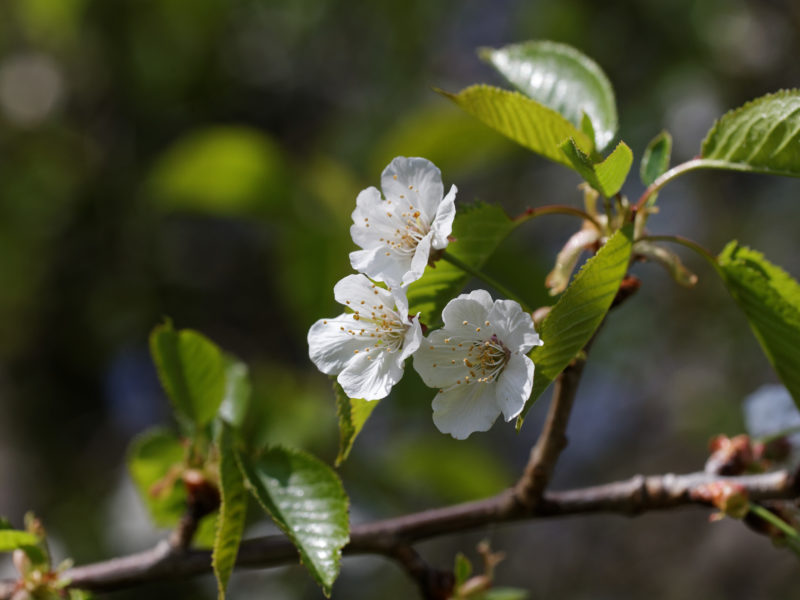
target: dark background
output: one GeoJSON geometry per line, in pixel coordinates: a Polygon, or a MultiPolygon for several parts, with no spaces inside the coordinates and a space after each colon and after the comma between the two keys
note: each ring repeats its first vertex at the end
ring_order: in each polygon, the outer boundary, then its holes
{"type": "MultiPolygon", "coordinates": [[[[500,204],[510,213],[552,202],[579,205],[578,176],[504,140],[431,91],[500,80],[473,53],[477,46],[547,38],[575,45],[603,66],[616,89],[622,136],[639,158],[648,140],[665,127],[675,136],[674,163],[692,158],[716,116],[750,99],[800,81],[800,9],[794,0],[479,1],[205,0],[6,0],[0,4],[0,511],[18,525],[29,508],[45,519],[57,556],[87,562],[145,548],[157,538],[125,473],[125,449],[134,434],[171,420],[149,358],[146,335],[167,314],[180,327],[195,327],[250,364],[258,404],[268,417],[264,438],[305,448],[331,462],[336,453],[337,429],[329,381],[308,362],[305,335],[313,320],[340,312],[332,297],[332,284],[349,272],[349,216],[359,189],[378,184],[381,170],[396,155],[425,156],[441,167],[446,186],[457,183],[459,204],[479,199],[500,204]]],[[[637,474],[701,469],[710,435],[743,431],[742,399],[774,376],[743,319],[708,265],[678,249],[701,279],[694,291],[677,287],[658,266],[634,266],[644,285],[638,296],[613,314],[593,349],[554,486],[561,487],[604,482],[637,474]]],[[[448,567],[459,549],[471,555],[482,537],[509,555],[497,571],[500,583],[530,589],[530,599],[788,598],[799,592],[797,559],[730,520],[708,525],[708,511],[687,510],[628,519],[611,515],[512,525],[423,543],[420,550],[435,566],[448,567]]],[[[514,481],[538,432],[547,397],[539,402],[519,436],[505,423],[460,443],[438,433],[429,417],[432,394],[409,368],[403,382],[379,405],[341,472],[356,522],[491,495],[514,481]]],[[[707,171],[687,175],[660,194],[661,213],[649,221],[654,233],[683,233],[717,253],[730,238],[755,247],[794,274],[800,273],[796,247],[799,181],[707,171]]],[[[487,268],[537,306],[550,303],[542,283],[558,249],[579,225],[571,217],[549,217],[525,225],[504,243],[487,268]]],[[[411,598],[416,592],[397,567],[379,558],[345,559],[334,598],[411,598]]],[[[299,566],[233,576],[231,598],[318,598],[322,596],[299,566]]],[[[110,595],[114,598],[214,598],[215,584],[208,578],[110,595]]],[[[643,191],[634,171],[624,190],[633,200],[643,191]]],[[[260,518],[247,535],[269,531],[260,518]]]]}

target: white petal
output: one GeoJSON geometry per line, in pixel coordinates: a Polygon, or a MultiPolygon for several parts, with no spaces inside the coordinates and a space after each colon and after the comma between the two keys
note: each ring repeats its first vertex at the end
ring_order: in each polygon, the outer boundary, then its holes
{"type": "Polygon", "coordinates": [[[513,352],[527,353],[532,347],[543,344],[535,330],[533,320],[530,314],[525,312],[515,300],[496,300],[486,319],[490,322],[492,332],[504,343],[507,348],[513,352]]]}
{"type": "Polygon", "coordinates": [[[500,412],[495,403],[493,384],[471,384],[458,386],[448,391],[438,393],[433,399],[433,419],[436,426],[441,432],[450,434],[457,439],[465,439],[472,433],[478,431],[487,431],[493,424],[500,412]]]}
{"type": "Polygon", "coordinates": [[[526,356],[514,353],[510,358],[494,387],[496,388],[496,402],[507,422],[520,414],[531,392],[534,373],[534,363],[526,356]]]}
{"type": "Polygon", "coordinates": [[[452,226],[455,215],[455,197],[458,189],[453,185],[447,195],[440,203],[431,227],[433,234],[432,248],[437,249],[444,249],[449,243],[448,237],[452,232],[452,226]]]}
{"type": "MultiPolygon", "coordinates": [[[[478,328],[483,329],[489,312],[493,305],[491,297],[485,290],[475,290],[467,294],[463,294],[449,302],[443,310],[442,316],[445,327],[451,334],[467,337],[474,337],[479,334],[478,328]]],[[[479,335],[480,339],[486,339],[489,335],[479,335]]]]}
{"type": "Polygon", "coordinates": [[[398,353],[390,353],[382,351],[373,351],[369,353],[360,353],[353,358],[339,375],[337,379],[347,395],[352,398],[361,398],[367,400],[376,400],[386,397],[394,385],[402,378],[403,372],[402,362],[398,353]]]}
{"type": "Polygon", "coordinates": [[[398,287],[402,285],[403,276],[409,271],[411,264],[411,256],[401,255],[389,250],[385,247],[377,247],[373,249],[350,252],[351,265],[355,270],[365,274],[376,281],[381,281],[392,287],[398,287]]]}
{"type": "Polygon", "coordinates": [[[418,317],[411,320],[411,324],[405,334],[400,358],[402,362],[418,350],[423,340],[422,329],[418,317]]]}
{"type": "Polygon", "coordinates": [[[380,238],[386,239],[394,229],[386,216],[383,207],[384,203],[378,190],[373,186],[359,192],[356,202],[356,208],[352,214],[353,224],[350,228],[350,234],[356,244],[362,248],[368,249],[384,245],[380,238]]]}
{"type": "Polygon", "coordinates": [[[416,158],[396,157],[386,168],[382,174],[381,181],[382,190],[386,198],[401,204],[404,210],[408,205],[421,212],[421,217],[427,224],[432,222],[443,196],[443,187],[440,170],[431,162],[423,158],[416,158]]]}
{"type": "Polygon", "coordinates": [[[392,292],[376,285],[362,274],[353,274],[345,277],[334,285],[334,296],[337,302],[347,306],[357,312],[368,315],[372,312],[380,310],[393,310],[395,299],[392,292]]]}
{"type": "Polygon", "coordinates": [[[430,232],[420,240],[417,246],[408,271],[403,275],[402,282],[403,287],[419,279],[423,276],[429,258],[432,235],[430,232]]]}
{"type": "Polygon", "coordinates": [[[356,355],[355,351],[363,351],[373,340],[366,336],[358,335],[358,331],[354,327],[355,322],[350,314],[344,314],[331,319],[321,319],[312,325],[308,333],[309,357],[319,370],[327,374],[339,374],[356,355]]]}
{"type": "Polygon", "coordinates": [[[444,339],[448,338],[448,332],[440,329],[433,332],[426,338],[422,340],[420,347],[414,355],[413,360],[413,366],[428,387],[439,388],[447,388],[456,384],[457,380],[465,383],[469,374],[469,370],[464,363],[464,359],[468,357],[467,353],[471,344],[467,342],[452,340],[448,344],[444,343],[444,339]]]}

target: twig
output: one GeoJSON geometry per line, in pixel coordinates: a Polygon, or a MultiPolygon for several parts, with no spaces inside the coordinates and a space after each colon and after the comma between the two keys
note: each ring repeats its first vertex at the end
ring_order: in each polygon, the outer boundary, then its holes
{"type": "MultiPolygon", "coordinates": [[[[351,541],[344,550],[345,554],[380,554],[397,559],[396,548],[429,538],[477,528],[492,524],[528,519],[549,518],[581,514],[608,513],[631,515],[692,505],[709,505],[694,494],[701,487],[715,481],[728,481],[744,487],[751,501],[794,498],[800,494],[796,478],[785,471],[728,478],[702,473],[683,475],[636,476],[629,480],[574,490],[545,492],[533,509],[527,510],[509,502],[513,488],[489,499],[411,514],[400,517],[354,526],[351,533],[351,541]]],[[[69,569],[65,575],[71,579],[73,587],[97,591],[107,591],[133,587],[150,582],[187,577],[211,572],[210,552],[193,550],[182,553],[174,553],[167,542],[163,542],[153,549],[125,557],[69,569]]],[[[280,534],[243,541],[236,566],[263,568],[298,562],[297,551],[289,540],[280,534]]],[[[0,582],[0,599],[7,600],[11,597],[2,593],[7,582],[0,582]]]]}
{"type": "Polygon", "coordinates": [[[401,564],[411,578],[416,582],[424,600],[446,600],[451,597],[456,578],[452,572],[441,571],[430,567],[410,545],[402,544],[395,547],[391,556],[401,564]]]}

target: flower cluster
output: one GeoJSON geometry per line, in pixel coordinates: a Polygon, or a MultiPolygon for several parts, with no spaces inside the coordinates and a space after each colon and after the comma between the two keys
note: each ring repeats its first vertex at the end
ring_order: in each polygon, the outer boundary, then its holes
{"type": "Polygon", "coordinates": [[[427,159],[397,157],[386,167],[381,178],[382,193],[372,186],[358,194],[350,234],[360,249],[349,254],[352,267],[360,273],[347,276],[334,286],[334,297],[347,311],[336,317],[316,321],[308,332],[309,355],[313,363],[324,373],[335,376],[348,397],[375,400],[384,398],[402,377],[405,360],[412,355],[414,367],[426,384],[439,390],[433,401],[433,422],[443,432],[462,440],[475,431],[487,431],[501,413],[507,421],[518,416],[531,392],[534,366],[526,354],[541,341],[528,314],[513,300],[493,300],[484,289],[452,299],[443,310],[444,327],[424,338],[418,315],[410,315],[406,292],[408,285],[421,278],[434,250],[446,249],[455,216],[456,185],[445,196],[440,170],[427,159]]]}

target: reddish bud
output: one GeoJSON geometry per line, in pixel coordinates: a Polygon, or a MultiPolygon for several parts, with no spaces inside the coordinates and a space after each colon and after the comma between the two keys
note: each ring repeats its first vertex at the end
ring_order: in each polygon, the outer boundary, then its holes
{"type": "Polygon", "coordinates": [[[749,436],[743,434],[730,438],[724,435],[718,435],[711,440],[709,447],[712,453],[706,463],[705,472],[722,475],[738,475],[743,473],[755,464],[755,460],[749,436]]]}
{"type": "Polygon", "coordinates": [[[734,483],[727,481],[714,481],[700,486],[691,493],[692,499],[707,502],[718,508],[721,512],[727,516],[738,519],[744,518],[747,514],[749,510],[749,502],[747,490],[740,484],[734,483]]]}

